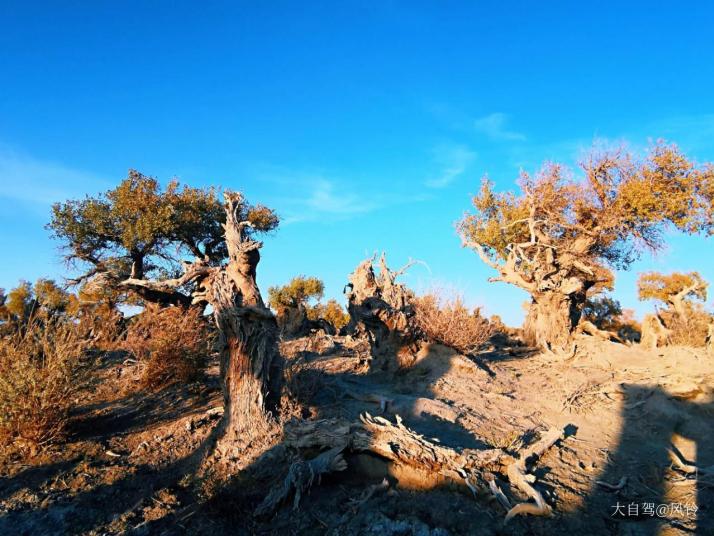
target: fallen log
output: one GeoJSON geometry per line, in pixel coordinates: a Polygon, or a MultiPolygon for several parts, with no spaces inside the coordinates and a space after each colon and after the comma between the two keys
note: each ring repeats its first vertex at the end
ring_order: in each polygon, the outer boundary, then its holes
{"type": "MultiPolygon", "coordinates": [[[[456,450],[433,442],[406,427],[397,414],[394,424],[385,418],[364,413],[357,423],[338,418],[288,423],[285,429],[284,444],[295,449],[323,450],[322,454],[310,461],[297,463],[328,468],[323,471],[306,471],[307,476],[296,480],[292,466],[283,487],[269,495],[259,509],[260,515],[270,512],[294,489],[302,493],[314,482],[313,473],[320,474],[334,470],[343,470],[341,454],[346,451],[371,453],[398,465],[400,469],[435,474],[447,481],[466,483],[472,491],[476,488],[475,482],[480,482],[483,489],[493,488],[494,475],[499,474],[508,478],[512,485],[533,499],[534,503],[520,503],[509,510],[505,521],[522,514],[549,515],[552,510],[543,497],[534,487],[535,476],[527,473],[528,465],[533,463],[565,435],[562,429],[556,428],[549,429],[538,442],[526,449],[517,457],[499,448],[481,450],[477,449],[456,450]],[[340,460],[335,469],[323,459],[317,462],[323,455],[332,460],[340,455],[340,460]]],[[[505,495],[499,498],[501,504],[510,504],[505,495]]]]}

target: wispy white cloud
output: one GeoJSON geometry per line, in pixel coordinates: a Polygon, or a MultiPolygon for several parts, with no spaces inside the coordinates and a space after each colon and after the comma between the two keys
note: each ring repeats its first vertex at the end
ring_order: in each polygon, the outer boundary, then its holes
{"type": "Polygon", "coordinates": [[[425,183],[427,187],[434,188],[443,188],[447,186],[464,173],[476,157],[476,153],[470,150],[466,145],[460,144],[443,144],[434,148],[433,152],[434,156],[434,160],[440,169],[436,177],[428,179],[425,183]]]}
{"type": "Polygon", "coordinates": [[[492,140],[501,141],[526,141],[526,136],[522,133],[508,129],[507,124],[509,117],[505,114],[496,112],[474,120],[473,126],[476,131],[486,135],[492,140]]]}
{"type": "Polygon", "coordinates": [[[334,220],[349,219],[395,205],[422,201],[428,197],[422,194],[401,194],[394,189],[384,188],[384,182],[347,180],[337,176],[320,171],[303,171],[273,166],[264,166],[254,174],[262,182],[270,183],[292,193],[288,196],[282,195],[272,195],[272,204],[283,218],[283,224],[329,219],[334,220]],[[375,190],[375,183],[380,188],[375,190]]]}
{"type": "Polygon", "coordinates": [[[40,205],[45,205],[104,189],[107,183],[95,175],[84,171],[72,168],[58,162],[46,161],[0,146],[0,198],[40,205]]]}
{"type": "Polygon", "coordinates": [[[335,182],[324,178],[320,178],[314,181],[313,185],[308,197],[304,200],[304,204],[309,208],[315,211],[332,214],[348,215],[368,212],[378,208],[379,204],[373,199],[369,199],[362,195],[349,191],[343,186],[338,186],[335,182]]]}

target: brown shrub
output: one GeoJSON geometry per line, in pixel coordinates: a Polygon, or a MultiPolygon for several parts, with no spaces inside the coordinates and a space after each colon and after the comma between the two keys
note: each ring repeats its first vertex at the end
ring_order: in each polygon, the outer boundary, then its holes
{"type": "Polygon", "coordinates": [[[479,309],[471,310],[463,304],[463,299],[459,296],[448,297],[442,291],[433,291],[425,295],[414,299],[415,318],[421,330],[432,340],[450,347],[464,354],[472,354],[479,350],[488,340],[493,333],[493,328],[487,319],[483,317],[479,309]]]}
{"type": "Polygon", "coordinates": [[[190,382],[199,379],[206,365],[206,358],[212,350],[214,338],[206,320],[197,309],[186,310],[178,307],[158,308],[154,306],[149,306],[128,326],[126,339],[120,344],[122,348],[132,353],[142,366],[140,386],[155,389],[177,382],[190,382]]]}
{"type": "Polygon", "coordinates": [[[669,343],[673,345],[696,347],[705,347],[709,325],[714,320],[710,314],[705,311],[701,305],[688,303],[685,310],[686,314],[681,316],[672,311],[661,311],[660,315],[666,327],[670,330],[669,343]]]}
{"type": "Polygon", "coordinates": [[[85,383],[87,371],[81,360],[84,341],[74,324],[55,319],[46,321],[35,320],[22,329],[0,340],[0,445],[4,450],[13,445],[25,454],[35,455],[42,447],[61,439],[65,431],[70,410],[78,393],[85,383]]]}

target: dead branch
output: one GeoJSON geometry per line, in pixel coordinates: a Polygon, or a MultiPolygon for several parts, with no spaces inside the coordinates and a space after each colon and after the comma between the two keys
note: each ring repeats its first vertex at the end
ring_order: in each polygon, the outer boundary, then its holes
{"type": "Polygon", "coordinates": [[[518,515],[528,514],[546,516],[551,514],[552,509],[545,501],[541,493],[532,486],[535,481],[535,476],[527,473],[527,463],[532,462],[539,458],[559,440],[565,436],[560,428],[551,428],[539,441],[524,451],[518,460],[508,466],[507,472],[510,482],[535,500],[535,504],[522,503],[513,507],[506,516],[506,522],[518,515]]]}
{"type": "Polygon", "coordinates": [[[379,484],[375,484],[370,486],[361,494],[359,498],[352,498],[349,502],[354,511],[356,510],[369,500],[375,493],[389,489],[389,482],[385,477],[379,484]]]}
{"type": "Polygon", "coordinates": [[[581,319],[577,329],[578,333],[583,333],[588,335],[600,338],[605,340],[609,340],[622,343],[622,341],[618,335],[613,332],[600,329],[591,322],[587,320],[581,319]]]}
{"type": "Polygon", "coordinates": [[[488,481],[489,488],[491,492],[496,499],[504,508],[507,512],[511,512],[512,506],[508,499],[497,484],[493,478],[488,481]]]}
{"type": "Polygon", "coordinates": [[[322,453],[310,460],[305,461],[301,460],[292,464],[281,486],[274,488],[256,509],[254,515],[261,516],[274,511],[281,502],[294,490],[293,510],[297,510],[303,493],[309,490],[315,482],[319,483],[322,475],[332,472],[342,471],[346,469],[347,465],[342,454],[344,447],[336,447],[322,453]]]}
{"type": "Polygon", "coordinates": [[[610,484],[604,481],[599,480],[594,483],[610,491],[618,491],[622,490],[625,486],[627,482],[628,478],[624,475],[616,485],[610,484]]]}
{"type": "MultiPolygon", "coordinates": [[[[408,469],[429,473],[435,473],[448,480],[461,483],[465,480],[470,489],[477,490],[476,481],[493,481],[493,472],[505,473],[512,484],[533,499],[536,503],[523,503],[510,508],[510,502],[497,497],[501,504],[509,504],[506,521],[520,514],[549,515],[552,509],[533,486],[536,477],[527,473],[527,464],[532,464],[559,440],[564,437],[564,431],[558,428],[552,428],[543,435],[542,439],[521,453],[518,460],[499,448],[482,450],[472,449],[455,450],[432,442],[403,425],[401,418],[397,414],[395,424],[381,417],[364,413],[358,422],[350,422],[343,419],[327,419],[305,422],[294,422],[286,426],[284,443],[288,446],[299,449],[312,448],[330,449],[326,452],[341,452],[346,449],[353,451],[371,453],[408,469]]],[[[275,505],[280,501],[266,500],[265,504],[275,505]]]]}
{"type": "Polygon", "coordinates": [[[452,423],[456,421],[459,416],[459,412],[444,402],[427,398],[403,395],[399,395],[388,398],[383,395],[375,393],[365,393],[363,394],[348,388],[344,388],[345,393],[356,400],[378,404],[380,408],[381,413],[390,413],[396,415],[404,415],[410,417],[420,417],[424,414],[431,415],[452,423]]]}

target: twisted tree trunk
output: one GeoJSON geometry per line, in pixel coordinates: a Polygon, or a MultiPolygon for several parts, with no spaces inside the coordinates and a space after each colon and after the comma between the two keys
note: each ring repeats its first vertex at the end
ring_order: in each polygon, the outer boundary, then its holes
{"type": "Polygon", "coordinates": [[[225,237],[230,261],[226,266],[212,272],[201,284],[205,290],[205,297],[212,307],[215,321],[220,333],[222,343],[220,365],[225,405],[222,438],[232,440],[244,437],[254,437],[266,428],[270,413],[275,413],[279,408],[280,392],[282,384],[283,364],[278,348],[278,329],[275,317],[263,302],[256,280],[256,271],[260,258],[261,242],[252,239],[245,233],[251,223],[237,219],[242,198],[240,194],[226,194],[227,220],[225,226],[225,237]]]}
{"type": "Polygon", "coordinates": [[[365,335],[370,342],[371,352],[377,366],[381,368],[393,368],[397,363],[395,356],[402,353],[412,354],[419,350],[417,343],[422,336],[421,332],[416,323],[412,306],[413,294],[403,285],[396,282],[396,278],[403,273],[412,263],[397,271],[392,271],[387,267],[385,255],[383,253],[379,262],[380,268],[379,275],[375,275],[373,265],[374,257],[361,262],[350,276],[347,294],[350,322],[347,327],[347,332],[353,335],[365,335]]]}
{"type": "Polygon", "coordinates": [[[566,294],[556,291],[533,293],[532,299],[524,325],[525,338],[529,343],[541,348],[557,352],[563,352],[568,350],[574,334],[578,326],[585,301],[585,294],[580,292],[566,294]]]}

